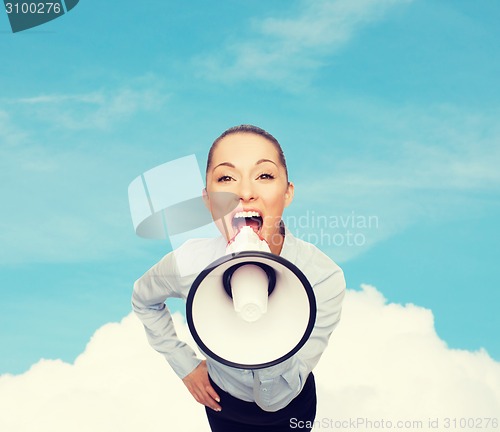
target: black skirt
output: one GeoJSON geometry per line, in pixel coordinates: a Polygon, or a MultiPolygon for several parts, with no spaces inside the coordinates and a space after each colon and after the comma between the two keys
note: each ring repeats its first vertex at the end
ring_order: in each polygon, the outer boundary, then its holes
{"type": "Polygon", "coordinates": [[[206,413],[212,432],[274,432],[297,431],[306,432],[311,430],[316,413],[316,390],[314,376],[310,373],[300,394],[282,409],[274,412],[263,411],[256,403],[240,400],[223,391],[210,379],[211,384],[221,399],[220,403],[222,410],[217,412],[206,406],[206,413]]]}

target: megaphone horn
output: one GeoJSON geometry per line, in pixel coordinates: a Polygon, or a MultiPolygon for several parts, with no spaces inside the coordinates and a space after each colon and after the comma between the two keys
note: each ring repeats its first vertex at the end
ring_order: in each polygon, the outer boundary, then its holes
{"type": "Polygon", "coordinates": [[[272,366],[284,361],[296,353],[308,339],[313,329],[316,317],[316,302],[312,287],[306,277],[294,264],[280,256],[268,252],[254,251],[244,251],[226,255],[214,262],[201,272],[195,280],[188,295],[186,307],[187,322],[194,339],[204,354],[225,365],[243,369],[257,369],[272,366]]]}

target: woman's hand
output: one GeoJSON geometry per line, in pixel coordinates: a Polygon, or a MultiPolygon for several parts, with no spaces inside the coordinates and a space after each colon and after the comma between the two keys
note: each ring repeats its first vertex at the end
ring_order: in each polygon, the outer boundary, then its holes
{"type": "Polygon", "coordinates": [[[211,385],[209,381],[207,367],[204,359],[192,372],[182,379],[184,383],[197,402],[202,404],[217,411],[221,411],[221,406],[216,402],[220,402],[220,398],[211,385]]]}

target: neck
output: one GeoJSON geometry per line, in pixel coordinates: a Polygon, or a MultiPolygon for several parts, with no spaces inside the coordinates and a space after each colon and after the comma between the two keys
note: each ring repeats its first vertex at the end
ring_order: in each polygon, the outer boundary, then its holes
{"type": "Polygon", "coordinates": [[[285,237],[285,228],[282,220],[280,223],[278,232],[274,234],[273,235],[271,243],[269,245],[271,252],[276,255],[280,255],[283,245],[285,237]]]}

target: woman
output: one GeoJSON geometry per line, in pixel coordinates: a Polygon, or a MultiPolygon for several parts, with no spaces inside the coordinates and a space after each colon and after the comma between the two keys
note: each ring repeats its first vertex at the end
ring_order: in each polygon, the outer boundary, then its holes
{"type": "Polygon", "coordinates": [[[252,125],[240,125],[227,130],[213,144],[208,154],[204,198],[223,236],[217,239],[204,239],[188,241],[176,251],[167,255],[135,283],[133,298],[134,310],[142,321],[151,345],[164,356],[198,403],[204,404],[212,431],[266,431],[311,430],[316,411],[316,390],[312,371],[327,345],[329,337],[339,320],[345,285],[342,271],[333,261],[311,244],[295,238],[282,223],[283,210],[293,201],[294,185],[289,181],[285,157],[278,141],[266,131],[252,125]],[[272,253],[281,256],[295,264],[306,276],[313,287],[317,304],[317,317],[313,331],[308,341],[294,356],[275,366],[251,371],[233,368],[209,359],[201,361],[189,346],[178,340],[168,311],[163,301],[170,296],[186,298],[192,283],[199,272],[216,259],[224,255],[226,245],[237,233],[242,224],[249,224],[268,244],[272,253]],[[219,220],[220,210],[217,198],[219,191],[234,194],[239,198],[239,205],[219,220]]]}

